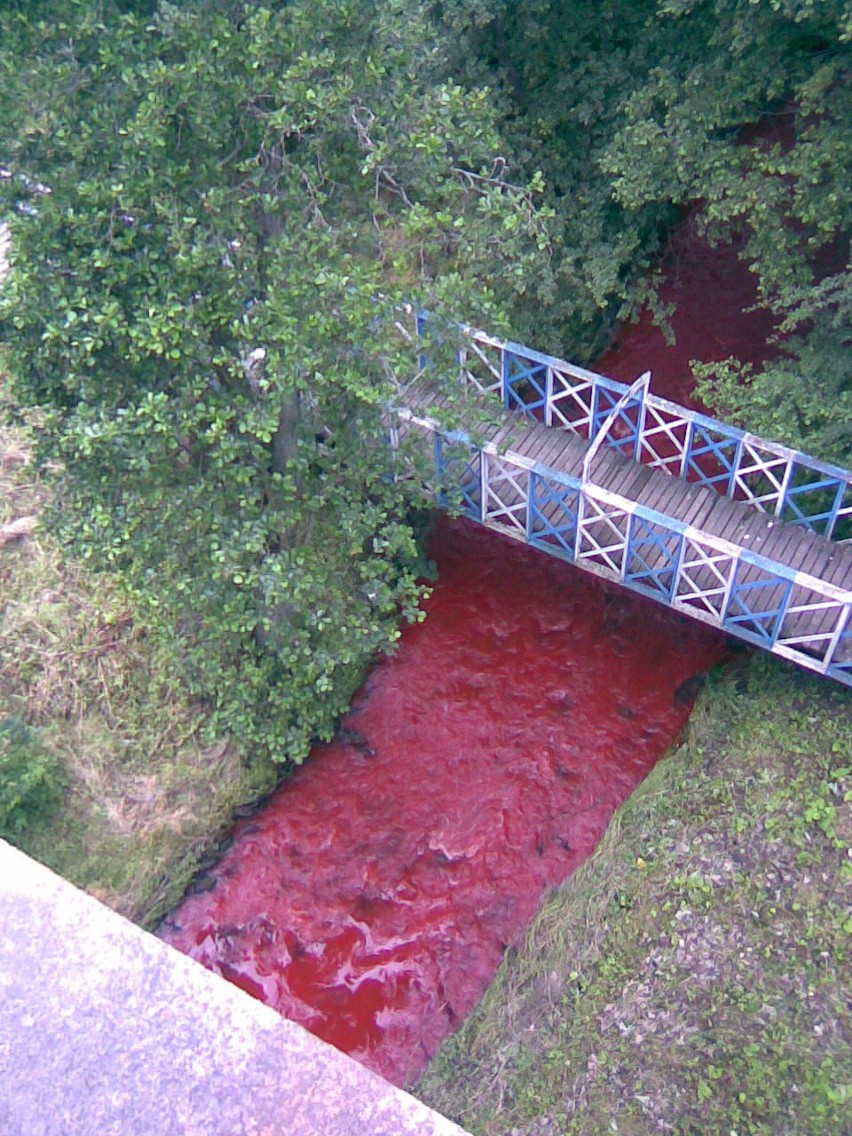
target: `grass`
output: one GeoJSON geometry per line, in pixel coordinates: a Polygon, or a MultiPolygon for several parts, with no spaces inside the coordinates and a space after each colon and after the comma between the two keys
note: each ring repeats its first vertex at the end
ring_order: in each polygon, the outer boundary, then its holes
{"type": "Polygon", "coordinates": [[[19,764],[42,763],[44,776],[8,818],[1,833],[32,855],[127,916],[150,926],[178,900],[201,859],[230,825],[232,808],[270,787],[275,772],[248,764],[227,740],[205,738],[203,708],[192,704],[175,681],[167,650],[148,637],[117,580],[88,574],[65,555],[42,522],[50,491],[33,470],[28,427],[13,418],[0,381],[0,768],[14,768],[11,740],[16,739],[19,764]]]}
{"type": "Polygon", "coordinates": [[[852,694],[762,657],[739,673],[721,676],[706,690],[683,745],[661,763],[618,813],[594,856],[547,901],[521,946],[509,953],[490,991],[459,1034],[447,1042],[414,1092],[477,1135],[538,1136],[655,1132],[841,1136],[852,1110],[852,1045],[849,1032],[850,840],[850,771],[852,767],[852,694]]]}
{"type": "MultiPolygon", "coordinates": [[[[587,1133],[839,1136],[852,1106],[852,1046],[849,1034],[850,841],[849,793],[852,764],[852,694],[762,657],[741,673],[718,677],[705,691],[684,744],[655,770],[617,814],[593,858],[548,899],[521,946],[510,952],[486,998],[458,1035],[447,1042],[416,1090],[421,1098],[481,1136],[580,1136],[587,1133]]],[[[6,404],[0,375],[0,768],[12,789],[0,783],[0,823],[21,847],[119,911],[150,927],[174,905],[202,859],[230,823],[232,807],[270,787],[275,771],[246,763],[227,739],[205,739],[203,712],[175,684],[168,651],[148,637],[116,579],[90,576],[65,555],[42,522],[50,491],[32,469],[29,431],[6,404]]]]}

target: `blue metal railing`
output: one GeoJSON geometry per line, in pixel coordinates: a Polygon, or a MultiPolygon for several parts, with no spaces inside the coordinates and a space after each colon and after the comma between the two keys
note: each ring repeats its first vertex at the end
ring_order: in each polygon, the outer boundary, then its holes
{"type": "MultiPolygon", "coordinates": [[[[618,406],[602,444],[682,480],[701,485],[828,538],[843,541],[852,539],[852,472],[649,393],[647,388],[634,399],[626,399],[630,386],[511,341],[504,341],[464,326],[457,361],[466,380],[484,392],[498,395],[506,409],[517,410],[549,426],[567,429],[591,442],[618,406]]],[[[423,312],[415,320],[420,335],[430,318],[423,312]]]]}

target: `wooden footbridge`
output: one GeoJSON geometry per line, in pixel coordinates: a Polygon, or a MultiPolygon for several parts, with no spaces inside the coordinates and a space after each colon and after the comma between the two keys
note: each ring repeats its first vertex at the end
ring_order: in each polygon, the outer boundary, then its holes
{"type": "Polygon", "coordinates": [[[649,373],[630,386],[481,332],[468,331],[456,355],[465,397],[430,383],[428,362],[421,357],[421,377],[407,389],[392,432],[395,442],[413,429],[430,442],[438,500],[490,527],[852,687],[852,473],[748,433],[648,393],[649,373]],[[447,424],[458,419],[460,402],[478,425],[460,431],[447,424]],[[504,413],[497,412],[495,396],[502,400],[504,413]]]}

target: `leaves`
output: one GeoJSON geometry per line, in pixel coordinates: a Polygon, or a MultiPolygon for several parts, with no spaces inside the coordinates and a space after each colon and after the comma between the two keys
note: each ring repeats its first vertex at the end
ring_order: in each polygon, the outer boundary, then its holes
{"type": "MultiPolygon", "coordinates": [[[[213,0],[139,7],[54,0],[0,16],[0,134],[10,173],[0,186],[13,226],[13,274],[0,299],[0,335],[11,347],[17,398],[51,409],[40,452],[65,467],[59,524],[90,562],[122,569],[165,639],[179,634],[188,687],[212,705],[214,724],[283,760],[300,761],[316,735],[327,737],[373,654],[394,648],[400,619],[418,619],[420,557],[406,517],[424,499],[420,481],[393,479],[396,458],[384,439],[383,406],[417,371],[415,351],[398,329],[400,302],[438,306],[474,321],[498,314],[491,281],[535,257],[548,237],[531,189],[500,177],[499,138],[487,92],[465,90],[446,76],[425,4],[307,3],[261,6],[213,0]]],[[[523,278],[511,276],[503,294],[523,290],[523,278]]]]}

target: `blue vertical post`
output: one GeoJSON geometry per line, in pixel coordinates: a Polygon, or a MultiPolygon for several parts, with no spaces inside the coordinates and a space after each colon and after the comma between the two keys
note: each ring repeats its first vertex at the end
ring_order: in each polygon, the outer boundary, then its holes
{"type": "Polygon", "coordinates": [[[687,424],[687,428],[686,435],[684,439],[683,449],[679,479],[686,481],[688,478],[689,464],[691,460],[693,443],[695,434],[695,424],[694,419],[690,419],[687,424]]]}
{"type": "Polygon", "coordinates": [[[597,421],[598,415],[599,391],[599,384],[595,381],[592,385],[590,404],[590,413],[588,429],[588,438],[589,442],[593,441],[597,433],[598,427],[597,421]]]}
{"type": "MultiPolygon", "coordinates": [[[[422,337],[426,321],[426,315],[422,311],[415,314],[415,327],[418,340],[422,337]]],[[[418,370],[423,371],[428,364],[428,359],[422,352],[418,352],[417,360],[418,370]]]]}
{"type": "Polygon", "coordinates": [[[439,505],[446,505],[448,498],[448,494],[443,482],[446,469],[443,453],[443,440],[441,434],[435,433],[434,438],[434,460],[438,489],[437,499],[439,505]]]}
{"type": "Polygon", "coordinates": [[[646,407],[645,396],[648,392],[648,384],[646,384],[639,390],[639,408],[637,418],[637,432],[633,458],[637,462],[641,462],[643,433],[644,433],[646,417],[646,407]]]}
{"type": "Polygon", "coordinates": [[[793,583],[789,580],[784,580],[785,587],[783,597],[778,612],[774,629],[771,638],[771,648],[774,648],[777,640],[782,630],[783,622],[790,604],[793,587],[793,583]]]}
{"type": "Polygon", "coordinates": [[[787,463],[779,491],[775,509],[775,516],[781,517],[784,509],[787,503],[787,497],[794,473],[796,464],[795,460],[790,458],[787,463]]]}
{"type": "Polygon", "coordinates": [[[827,523],[825,533],[826,538],[831,538],[837,522],[839,512],[842,507],[845,494],[848,487],[845,482],[840,481],[837,490],[827,523]]]}
{"type": "Polygon", "coordinates": [[[682,569],[682,564],[684,555],[686,539],[685,533],[681,532],[678,546],[672,562],[672,584],[669,595],[669,603],[672,604],[677,594],[679,579],[682,569]]]}
{"type": "Polygon", "coordinates": [[[576,524],[572,549],[572,561],[577,563],[581,544],[581,532],[584,515],[585,492],[585,485],[581,485],[577,502],[577,513],[576,524]]]}
{"type": "MultiPolygon", "coordinates": [[[[729,479],[726,491],[726,496],[732,499],[734,495],[736,484],[736,479],[742,456],[743,440],[741,437],[737,442],[734,455],[731,466],[729,479]]],[[[724,465],[723,450],[721,444],[719,447],[720,460],[724,465]]]]}

